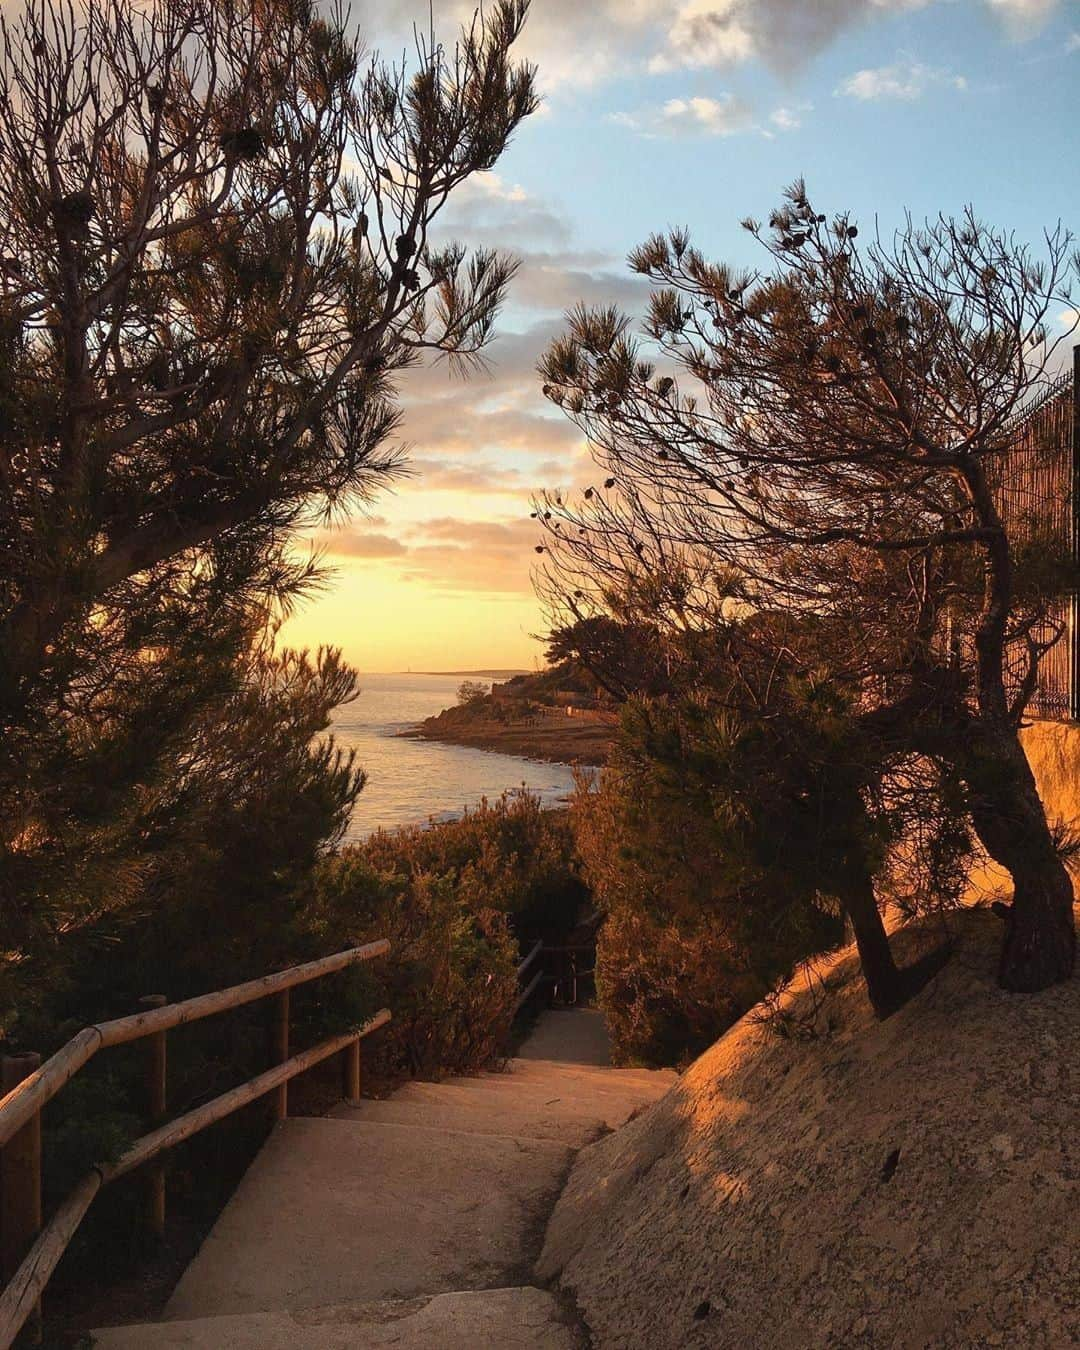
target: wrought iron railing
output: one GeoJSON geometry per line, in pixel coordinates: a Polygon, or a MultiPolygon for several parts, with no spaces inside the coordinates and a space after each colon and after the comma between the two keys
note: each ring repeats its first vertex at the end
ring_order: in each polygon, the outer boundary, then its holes
{"type": "MultiPolygon", "coordinates": [[[[998,504],[1015,545],[1035,541],[1080,562],[1080,513],[1078,503],[1077,419],[1080,388],[1080,346],[1075,351],[1074,369],[1060,377],[1017,417],[1009,430],[1010,444],[995,473],[998,504]]],[[[1033,637],[1041,643],[1052,643],[1041,657],[1036,688],[1027,706],[1028,715],[1039,718],[1064,719],[1080,717],[1080,640],[1076,594],[1064,594],[1046,612],[1033,637]]],[[[1026,661],[1026,652],[1016,650],[1014,678],[1018,683],[1026,661]]]]}

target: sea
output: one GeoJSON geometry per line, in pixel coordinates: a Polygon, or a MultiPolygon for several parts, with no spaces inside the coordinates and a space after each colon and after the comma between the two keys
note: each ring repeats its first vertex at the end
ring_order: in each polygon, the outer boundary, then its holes
{"type": "Polygon", "coordinates": [[[339,746],[354,749],[368,780],[357,801],[346,839],[356,843],[376,830],[455,819],[484,798],[494,799],[505,791],[526,789],[551,806],[567,799],[573,788],[571,767],[472,748],[425,740],[404,739],[398,734],[455,703],[457,690],[465,677],[490,683],[493,678],[505,678],[503,671],[494,676],[471,672],[464,674],[376,674],[361,676],[359,698],[336,711],[331,729],[339,746]]]}

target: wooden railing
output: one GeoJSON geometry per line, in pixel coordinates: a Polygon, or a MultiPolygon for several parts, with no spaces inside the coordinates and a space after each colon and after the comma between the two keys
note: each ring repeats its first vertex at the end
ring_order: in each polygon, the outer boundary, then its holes
{"type": "Polygon", "coordinates": [[[538,939],[517,967],[516,973],[520,988],[514,1010],[515,1014],[525,1005],[544,982],[546,977],[542,961],[544,946],[543,940],[538,939]]]}
{"type": "Polygon", "coordinates": [[[520,962],[516,971],[519,989],[514,1011],[516,1016],[543,986],[548,986],[550,999],[569,1005],[577,1004],[579,995],[578,984],[580,977],[593,977],[596,951],[596,932],[602,921],[602,916],[597,910],[579,925],[577,930],[585,939],[574,943],[552,944],[537,940],[520,962]],[[579,966],[578,957],[586,957],[585,967],[579,966]]]}
{"type": "Polygon", "coordinates": [[[290,989],[390,951],[389,941],[383,939],[232,987],[170,1005],[159,995],[143,1000],[145,1011],[85,1028],[43,1064],[34,1056],[9,1057],[4,1064],[4,1088],[11,1087],[0,1101],[0,1239],[10,1277],[0,1297],[0,1349],[7,1350],[39,1306],[42,1292],[100,1188],[148,1163],[148,1214],[151,1227],[160,1233],[165,1221],[164,1172],[152,1164],[167,1150],[259,1098],[273,1093],[273,1118],[287,1116],[287,1084],[292,1078],[339,1053],[342,1057],[343,1094],[349,1101],[359,1098],[361,1074],[360,1041],[392,1018],[385,1008],[361,1026],[331,1037],[301,1053],[289,1056],[290,989]],[[41,1226],[41,1110],[99,1050],[148,1038],[147,1101],[152,1118],[162,1120],[166,1111],[166,1034],[170,1029],[271,996],[276,998],[273,1044],[275,1063],[270,1069],[139,1138],[115,1161],[94,1167],[41,1226]]]}

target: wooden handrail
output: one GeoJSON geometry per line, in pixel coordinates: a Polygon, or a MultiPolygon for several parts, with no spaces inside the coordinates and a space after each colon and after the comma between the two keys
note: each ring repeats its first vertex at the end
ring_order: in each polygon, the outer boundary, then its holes
{"type": "Polygon", "coordinates": [[[518,965],[516,971],[517,978],[520,979],[526,970],[544,949],[544,944],[542,939],[538,939],[528,954],[518,965]]]}
{"type": "Polygon", "coordinates": [[[524,1006],[535,991],[547,978],[544,971],[540,970],[535,976],[528,986],[520,993],[516,1001],[514,1009],[515,1014],[524,1006]]]}
{"type": "MultiPolygon", "coordinates": [[[[342,1073],[349,1093],[359,1095],[359,1041],[392,1018],[385,1008],[359,1027],[332,1037],[301,1053],[288,1058],[288,1001],[290,988],[389,952],[390,942],[382,939],[244,983],[173,1004],[155,1005],[135,1014],[84,1028],[43,1064],[23,1078],[0,1101],[0,1148],[20,1149],[31,1132],[39,1131],[41,1110],[100,1049],[151,1037],[160,1038],[157,1056],[151,1055],[154,1086],[152,1112],[160,1120],[165,1104],[165,1034],[167,1030],[270,996],[277,996],[286,1020],[284,1035],[277,1038],[280,1061],[265,1072],[140,1138],[114,1163],[96,1167],[62,1203],[43,1228],[40,1213],[40,1157],[31,1165],[32,1185],[26,1196],[1,1195],[4,1230],[20,1233],[13,1255],[4,1254],[4,1272],[11,1276],[0,1295],[0,1350],[7,1350],[39,1302],[44,1287],[101,1186],[153,1160],[168,1149],[275,1089],[282,1094],[275,1117],[286,1115],[285,1087],[292,1078],[337,1053],[347,1057],[342,1073]],[[15,1271],[7,1261],[16,1259],[33,1237],[28,1250],[15,1271]]],[[[37,1059],[4,1060],[5,1076],[14,1064],[23,1073],[37,1059]]],[[[154,1210],[159,1226],[164,1224],[164,1190],[162,1186],[154,1210]]],[[[160,995],[143,1002],[160,1003],[160,995]]]]}
{"type": "Polygon", "coordinates": [[[94,1168],[69,1195],[42,1230],[0,1298],[0,1344],[9,1347],[31,1313],[76,1230],[102,1186],[148,1163],[160,1154],[270,1092],[287,1081],[351,1046],[392,1019],[389,1009],[382,1009],[358,1029],[335,1035],[138,1139],[114,1163],[94,1168]]]}
{"type": "Polygon", "coordinates": [[[43,1290],[103,1183],[101,1171],[95,1169],[86,1176],[61,1204],[40,1234],[0,1297],[0,1344],[8,1350],[35,1308],[43,1290]]]}
{"type": "Polygon", "coordinates": [[[0,1101],[0,1148],[34,1115],[39,1112],[99,1049],[127,1043],[243,1005],[389,952],[389,940],[382,939],[231,987],[83,1029],[0,1101]]]}

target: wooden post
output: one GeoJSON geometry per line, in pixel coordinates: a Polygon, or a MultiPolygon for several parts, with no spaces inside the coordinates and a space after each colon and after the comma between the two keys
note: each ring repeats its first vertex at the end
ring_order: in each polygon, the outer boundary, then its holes
{"type": "MultiPolygon", "coordinates": [[[[42,1227],[41,1168],[41,1113],[35,1112],[11,1138],[0,1154],[0,1276],[5,1284],[15,1273],[42,1227]]],[[[4,1096],[41,1066],[40,1054],[32,1053],[4,1057],[0,1066],[0,1085],[4,1096]]],[[[28,1322],[28,1342],[38,1344],[41,1338],[40,1302],[28,1322]]]]}
{"type": "Polygon", "coordinates": [[[361,1096],[361,1044],[359,1036],[342,1051],[342,1087],[344,1100],[349,1103],[359,1103],[361,1096]]]}
{"type": "MultiPolygon", "coordinates": [[[[286,988],[276,995],[274,1002],[274,1017],[271,1040],[271,1051],[272,1061],[275,1065],[285,1062],[289,1057],[290,989],[286,988]]],[[[288,1083],[284,1082],[270,1095],[271,1109],[271,1118],[275,1121],[287,1118],[288,1112],[288,1083]]]]}
{"type": "MultiPolygon", "coordinates": [[[[167,1031],[161,1030],[147,1036],[145,1091],[145,1112],[148,1124],[153,1128],[160,1126],[167,1116],[167,1031]]],[[[158,1161],[148,1166],[146,1178],[146,1216],[148,1229],[155,1238],[160,1239],[164,1234],[166,1215],[166,1186],[164,1165],[158,1161]]],[[[168,1001],[164,994],[146,995],[138,1001],[140,1009],[148,1010],[165,1006],[168,1001]]]]}

